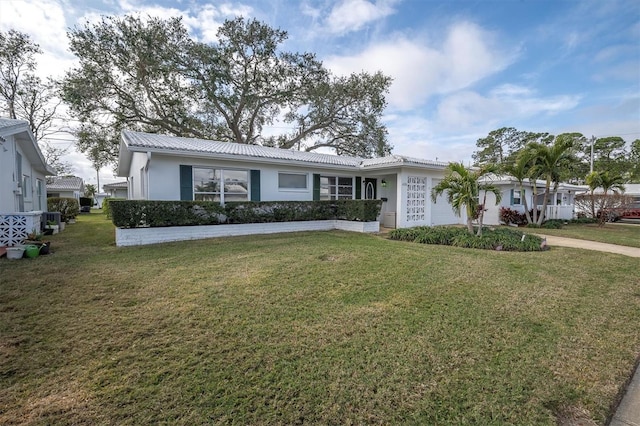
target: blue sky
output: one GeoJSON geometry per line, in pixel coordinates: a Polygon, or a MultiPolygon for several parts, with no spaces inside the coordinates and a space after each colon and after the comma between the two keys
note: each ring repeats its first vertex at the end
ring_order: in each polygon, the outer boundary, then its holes
{"type": "MultiPolygon", "coordinates": [[[[214,42],[216,29],[224,19],[240,15],[259,19],[289,32],[286,50],[314,52],[336,74],[381,70],[394,79],[388,98],[388,107],[384,118],[395,153],[445,161],[469,161],[477,140],[496,128],[507,126],[530,131],[546,131],[554,134],[571,131],[599,137],[618,135],[629,141],[640,138],[640,1],[482,0],[321,0],[233,1],[227,2],[142,0],[0,0],[0,30],[14,28],[30,34],[46,52],[40,62],[40,73],[60,75],[75,62],[67,49],[66,28],[98,19],[101,14],[143,13],[158,16],[182,16],[192,35],[200,40],[214,42]]],[[[76,164],[76,173],[91,182],[95,175],[78,154],[72,152],[68,158],[76,164]]],[[[114,179],[106,170],[100,184],[114,179]]],[[[60,146],[70,145],[67,141],[56,140],[60,146]]]]}

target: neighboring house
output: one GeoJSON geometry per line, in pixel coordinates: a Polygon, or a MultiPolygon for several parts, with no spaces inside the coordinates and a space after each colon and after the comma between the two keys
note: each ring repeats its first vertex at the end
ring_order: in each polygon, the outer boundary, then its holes
{"type": "Polygon", "coordinates": [[[366,159],[233,143],[124,131],[122,135],[117,175],[128,178],[130,199],[166,200],[208,200],[223,203],[227,201],[261,201],[355,199],[383,199],[381,221],[387,227],[403,227],[463,223],[465,219],[457,217],[443,194],[433,203],[430,197],[431,189],[443,179],[447,163],[394,155],[381,158],[366,159]]]}
{"type": "Polygon", "coordinates": [[[100,209],[102,208],[102,204],[104,199],[110,196],[109,194],[105,193],[96,193],[94,196],[94,206],[100,209]]]}
{"type": "MultiPolygon", "coordinates": [[[[587,186],[560,183],[555,192],[552,184],[550,193],[546,195],[545,188],[546,183],[543,179],[532,182],[528,180],[523,181],[523,191],[521,191],[519,182],[515,178],[508,176],[488,176],[483,181],[490,182],[500,188],[502,196],[501,202],[496,206],[495,197],[492,193],[487,193],[485,205],[486,210],[482,221],[488,225],[496,225],[500,224],[499,214],[502,207],[510,208],[521,213],[525,213],[525,197],[529,211],[535,207],[542,209],[545,195],[547,198],[547,208],[546,219],[564,219],[569,220],[575,217],[575,195],[586,190],[587,186]],[[534,201],[534,184],[538,198],[534,201]]],[[[480,202],[484,202],[484,193],[480,193],[480,202]]]]}
{"type": "Polygon", "coordinates": [[[631,197],[631,199],[632,203],[638,207],[640,207],[640,184],[625,184],[625,190],[624,194],[627,196],[631,197]]]}
{"type": "Polygon", "coordinates": [[[78,201],[81,196],[84,196],[84,183],[82,178],[73,176],[55,176],[48,179],[47,184],[47,193],[49,197],[76,198],[78,201]]]}
{"type": "Polygon", "coordinates": [[[114,198],[128,198],[128,191],[129,183],[126,181],[122,181],[103,185],[103,190],[108,194],[107,197],[114,198]]]}
{"type": "Polygon", "coordinates": [[[46,203],[47,191],[45,177],[56,172],[47,165],[41,151],[26,121],[3,118],[0,118],[0,213],[8,213],[38,211],[47,211],[46,203]]]}

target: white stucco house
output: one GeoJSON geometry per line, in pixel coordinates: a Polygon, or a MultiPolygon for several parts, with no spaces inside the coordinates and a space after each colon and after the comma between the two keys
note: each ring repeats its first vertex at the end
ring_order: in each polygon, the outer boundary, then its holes
{"type": "Polygon", "coordinates": [[[119,177],[126,177],[129,185],[128,198],[152,200],[208,200],[223,203],[227,201],[266,201],[342,199],[383,199],[380,221],[387,227],[408,227],[422,225],[464,224],[465,217],[457,217],[443,194],[434,204],[430,197],[431,189],[443,178],[447,163],[395,155],[371,159],[292,150],[145,133],[124,131],[122,135],[117,173],[119,177]]]}
{"type": "Polygon", "coordinates": [[[39,211],[46,211],[46,200],[47,194],[45,177],[56,173],[46,163],[43,155],[36,142],[26,121],[4,118],[0,118],[0,213],[39,211]]]}
{"type": "Polygon", "coordinates": [[[47,184],[47,193],[49,197],[54,197],[73,198],[77,200],[84,195],[84,182],[82,178],[73,176],[55,176],[48,179],[47,184]]]}
{"type": "Polygon", "coordinates": [[[128,191],[129,183],[126,181],[120,181],[107,184],[103,185],[103,189],[107,195],[107,197],[116,198],[128,198],[128,191]]]}
{"type": "MultiPolygon", "coordinates": [[[[525,213],[525,197],[529,211],[536,207],[541,210],[545,195],[547,199],[546,219],[560,219],[569,220],[575,217],[575,195],[584,191],[588,188],[583,185],[574,185],[561,182],[555,192],[552,185],[550,193],[546,194],[545,189],[546,181],[538,180],[534,182],[527,180],[523,181],[523,191],[521,191],[519,182],[511,176],[488,176],[484,180],[500,188],[502,197],[501,202],[496,206],[495,195],[491,193],[486,194],[485,212],[483,222],[488,225],[500,225],[499,213],[502,206],[520,212],[525,213]],[[534,187],[536,188],[537,197],[534,201],[534,187]]],[[[480,202],[484,201],[485,194],[481,191],[480,202]]]]}
{"type": "Polygon", "coordinates": [[[30,232],[38,232],[42,225],[42,212],[47,210],[46,197],[46,176],[56,173],[47,164],[41,151],[26,121],[4,118],[0,118],[0,249],[13,246],[22,242],[30,232]]]}

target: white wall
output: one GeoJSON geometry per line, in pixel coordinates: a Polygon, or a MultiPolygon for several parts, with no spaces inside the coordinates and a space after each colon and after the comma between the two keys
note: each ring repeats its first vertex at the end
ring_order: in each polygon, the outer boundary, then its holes
{"type": "MultiPolygon", "coordinates": [[[[397,187],[397,216],[396,221],[398,227],[431,226],[433,222],[432,217],[433,203],[431,200],[431,191],[434,185],[434,179],[442,179],[444,176],[444,171],[434,170],[428,170],[413,168],[403,168],[397,177],[400,183],[397,187]],[[425,201],[425,209],[424,218],[420,220],[410,220],[407,215],[408,211],[407,206],[408,180],[411,176],[426,178],[425,201]]],[[[466,219],[466,214],[461,218],[455,215],[452,210],[448,224],[458,224],[463,223],[466,219]]]]}
{"type": "Polygon", "coordinates": [[[0,142],[0,212],[15,212],[17,209],[16,199],[13,191],[15,187],[14,173],[15,169],[15,144],[13,136],[5,137],[5,142],[0,142]]]}
{"type": "MultiPolygon", "coordinates": [[[[149,190],[148,199],[157,200],[180,200],[180,165],[188,165],[194,167],[206,167],[245,170],[260,169],[260,201],[308,201],[313,200],[313,174],[318,173],[323,175],[356,177],[364,175],[356,171],[350,172],[338,171],[330,169],[312,168],[293,165],[272,165],[233,161],[223,161],[203,158],[181,157],[162,155],[153,153],[149,167],[149,190]],[[307,175],[307,188],[299,190],[287,190],[278,188],[278,172],[303,173],[307,175]]],[[[140,168],[143,163],[139,159],[143,156],[146,163],[146,154],[135,153],[132,162],[132,170],[140,168]]],[[[139,188],[138,183],[134,180],[134,187],[139,188]]]]}
{"type": "Polygon", "coordinates": [[[17,187],[17,181],[23,186],[21,189],[24,202],[24,211],[42,210],[46,210],[46,184],[44,174],[33,169],[32,165],[14,135],[5,137],[5,142],[0,143],[0,212],[17,212],[19,209],[18,197],[14,191],[17,187]],[[16,176],[16,151],[22,156],[22,176],[16,176]],[[37,192],[37,180],[40,179],[43,183],[42,193],[39,200],[37,192]],[[23,184],[23,176],[28,176],[26,188],[23,184]]]}

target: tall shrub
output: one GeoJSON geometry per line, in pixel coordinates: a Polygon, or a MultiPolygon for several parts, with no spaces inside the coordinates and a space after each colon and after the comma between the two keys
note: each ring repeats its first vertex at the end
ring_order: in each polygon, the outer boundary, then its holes
{"type": "Polygon", "coordinates": [[[79,213],[80,208],[78,202],[75,198],[55,197],[51,197],[47,199],[47,210],[50,212],[60,212],[62,221],[67,222],[71,219],[76,217],[79,213]]]}

